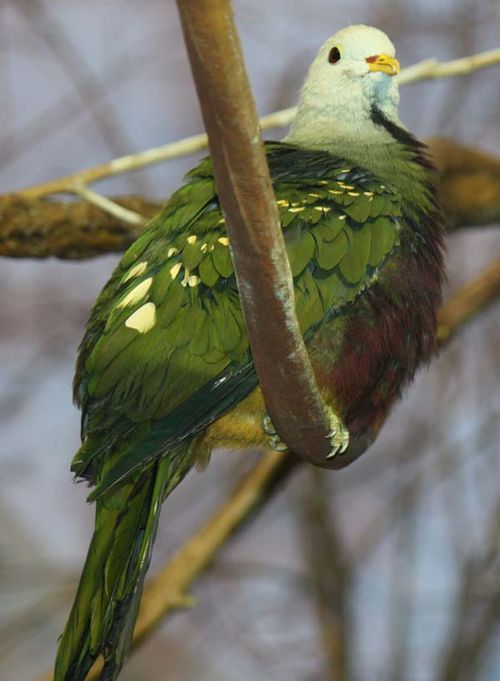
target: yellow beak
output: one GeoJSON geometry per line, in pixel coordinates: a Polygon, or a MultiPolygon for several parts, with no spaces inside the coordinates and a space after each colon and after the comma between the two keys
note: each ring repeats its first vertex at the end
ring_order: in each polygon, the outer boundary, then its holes
{"type": "Polygon", "coordinates": [[[368,63],[370,71],[380,71],[390,76],[394,76],[400,73],[400,65],[397,59],[384,53],[366,58],[366,62],[368,63]]]}

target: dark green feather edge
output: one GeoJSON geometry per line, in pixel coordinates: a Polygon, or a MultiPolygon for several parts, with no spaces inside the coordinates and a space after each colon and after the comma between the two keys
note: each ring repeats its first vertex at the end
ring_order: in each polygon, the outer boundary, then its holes
{"type": "MultiPolygon", "coordinates": [[[[75,395],[83,410],[83,443],[73,462],[73,472],[98,483],[90,499],[100,498],[179,442],[199,432],[249,394],[257,384],[241,312],[223,217],[217,200],[209,158],[188,174],[189,182],[178,191],[125,255],[96,303],[82,343],[75,382],[75,395]],[[155,325],[144,334],[125,325],[126,320],[145,303],[155,303],[155,325]],[[126,449],[104,474],[101,464],[111,451],[130,437],[135,445],[126,449]],[[119,306],[140,284],[148,291],[132,305],[119,306]]],[[[309,151],[281,143],[267,143],[266,150],[294,280],[298,319],[305,338],[329,315],[336,314],[372,282],[385,259],[399,244],[399,232],[404,223],[397,193],[366,171],[322,151],[309,151]]]]}

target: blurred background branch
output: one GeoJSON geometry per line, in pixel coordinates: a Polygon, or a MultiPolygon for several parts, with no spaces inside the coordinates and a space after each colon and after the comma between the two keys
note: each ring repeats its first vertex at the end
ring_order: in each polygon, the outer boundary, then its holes
{"type": "Polygon", "coordinates": [[[485,544],[477,554],[466,556],[462,564],[461,574],[455,607],[450,626],[448,644],[443,653],[440,670],[437,679],[441,681],[467,681],[476,678],[484,662],[484,656],[488,648],[496,638],[498,623],[500,619],[500,557],[498,548],[500,544],[500,502],[490,517],[490,525],[487,529],[485,544]]]}
{"type": "Polygon", "coordinates": [[[328,485],[320,469],[310,468],[305,477],[302,493],[297,500],[297,514],[299,537],[303,552],[305,564],[310,576],[310,591],[316,614],[319,638],[323,652],[324,668],[321,678],[325,681],[347,681],[352,678],[352,648],[351,643],[354,638],[354,631],[351,611],[353,567],[350,563],[335,512],[336,496],[328,485]]]}

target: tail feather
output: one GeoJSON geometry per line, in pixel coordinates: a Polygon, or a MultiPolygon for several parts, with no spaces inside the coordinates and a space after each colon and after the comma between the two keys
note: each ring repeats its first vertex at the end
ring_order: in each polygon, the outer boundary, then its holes
{"type": "Polygon", "coordinates": [[[99,654],[104,657],[104,668],[99,681],[114,681],[127,658],[146,574],[156,533],[162,501],[182,479],[191,466],[187,452],[183,450],[161,459],[110,496],[98,501],[96,505],[96,526],[72,609],[59,644],[55,668],[54,681],[83,681],[99,654]]]}

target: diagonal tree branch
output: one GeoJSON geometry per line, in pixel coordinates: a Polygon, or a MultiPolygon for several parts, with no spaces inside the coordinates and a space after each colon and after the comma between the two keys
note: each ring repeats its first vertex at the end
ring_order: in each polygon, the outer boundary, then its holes
{"type": "Polygon", "coordinates": [[[500,221],[500,158],[482,151],[441,138],[434,138],[427,141],[434,161],[440,171],[441,195],[448,227],[454,229],[472,225],[485,225],[500,221]]]}
{"type": "Polygon", "coordinates": [[[498,298],[500,291],[500,257],[493,261],[482,271],[481,275],[462,286],[458,294],[452,297],[441,309],[438,316],[438,341],[441,346],[451,339],[456,329],[467,322],[482,309],[498,298]]]}
{"type": "Polygon", "coordinates": [[[123,206],[85,186],[86,185],[82,185],[75,190],[79,197],[90,204],[96,206],[106,213],[115,216],[121,222],[137,227],[144,224],[145,218],[137,212],[123,206]]]}
{"type": "Polygon", "coordinates": [[[494,49],[477,54],[444,62],[434,59],[425,60],[407,68],[402,71],[400,77],[400,84],[406,84],[415,83],[424,80],[445,78],[455,76],[461,76],[470,74],[480,69],[500,63],[500,49],[494,49]]]}

